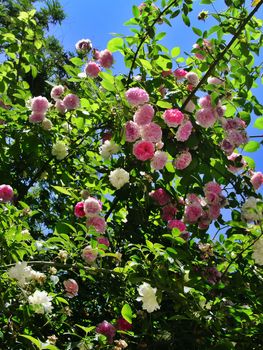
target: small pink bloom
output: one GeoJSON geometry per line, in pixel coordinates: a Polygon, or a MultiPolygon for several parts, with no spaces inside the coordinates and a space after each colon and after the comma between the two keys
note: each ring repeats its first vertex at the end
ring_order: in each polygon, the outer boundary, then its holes
{"type": "Polygon", "coordinates": [[[100,56],[100,51],[96,49],[93,49],[92,53],[94,60],[99,60],[100,56]]]}
{"type": "Polygon", "coordinates": [[[171,198],[170,196],[164,189],[160,188],[156,190],[151,192],[149,195],[150,195],[150,197],[154,199],[158,205],[162,206],[165,205],[170,202],[171,198]]]}
{"type": "Polygon", "coordinates": [[[222,126],[225,130],[236,129],[245,129],[246,127],[246,123],[242,120],[240,118],[236,117],[237,118],[230,118],[228,119],[222,118],[222,126]]]}
{"type": "Polygon", "coordinates": [[[126,91],[125,96],[129,104],[136,106],[141,105],[148,102],[149,101],[149,97],[148,93],[144,90],[140,88],[137,87],[131,88],[130,89],[126,91]]]}
{"type": "Polygon", "coordinates": [[[43,122],[43,121],[45,118],[45,114],[37,112],[32,112],[30,116],[29,117],[29,122],[34,123],[38,123],[43,122]]]}
{"type": "Polygon", "coordinates": [[[14,195],[13,188],[9,185],[3,184],[1,185],[0,186],[0,202],[6,203],[7,202],[11,201],[14,195]]]}
{"type": "Polygon", "coordinates": [[[177,69],[173,72],[174,76],[178,79],[176,80],[180,80],[184,78],[188,72],[183,69],[177,68],[179,69],[177,69]]]}
{"type": "Polygon", "coordinates": [[[179,127],[175,136],[177,140],[178,141],[183,142],[187,141],[190,136],[192,132],[193,127],[191,122],[189,121],[185,121],[187,122],[183,122],[179,127]]]}
{"type": "Polygon", "coordinates": [[[101,209],[102,209],[102,205],[100,201],[93,197],[88,197],[84,202],[84,211],[87,216],[95,216],[100,213],[101,209]]]}
{"type": "Polygon", "coordinates": [[[194,111],[196,106],[195,105],[191,100],[186,104],[185,108],[185,112],[186,111],[190,113],[194,113],[192,112],[194,111]]]}
{"type": "Polygon", "coordinates": [[[192,158],[191,153],[187,151],[183,151],[183,152],[179,154],[173,162],[174,167],[179,170],[182,170],[189,166],[192,160],[192,158]]]}
{"type": "Polygon", "coordinates": [[[149,141],[157,143],[157,142],[161,141],[162,137],[162,131],[161,127],[157,124],[153,122],[150,123],[145,125],[144,124],[141,128],[141,136],[143,140],[149,141]]]}
{"type": "Polygon", "coordinates": [[[125,126],[126,141],[129,142],[133,142],[137,140],[140,136],[140,129],[137,123],[136,123],[132,121],[128,121],[125,126]]]}
{"type": "Polygon", "coordinates": [[[139,141],[135,143],[133,147],[133,153],[136,158],[142,161],[145,161],[149,159],[153,158],[154,154],[154,145],[152,142],[148,141],[139,141]]]}
{"type": "Polygon", "coordinates": [[[208,213],[209,217],[213,220],[216,220],[220,215],[220,205],[216,204],[215,205],[211,205],[208,209],[208,213]]]}
{"type": "Polygon", "coordinates": [[[132,324],[131,324],[128,322],[122,317],[121,317],[117,319],[117,329],[123,331],[128,331],[132,329],[132,324]]]}
{"type": "Polygon", "coordinates": [[[214,112],[212,108],[205,108],[198,111],[197,110],[196,117],[197,123],[202,127],[207,128],[211,127],[215,124],[216,120],[217,120],[214,112]]]}
{"type": "Polygon", "coordinates": [[[232,130],[228,130],[227,135],[230,142],[231,143],[237,147],[241,145],[242,144],[247,143],[248,140],[247,137],[246,131],[242,130],[230,129],[232,130]]]}
{"type": "Polygon", "coordinates": [[[220,184],[219,184],[215,182],[211,181],[211,182],[206,183],[204,187],[204,192],[205,194],[209,192],[216,193],[214,194],[221,195],[222,191],[220,184]]]}
{"type": "Polygon", "coordinates": [[[184,232],[186,229],[186,225],[180,220],[175,219],[168,221],[168,228],[170,229],[177,228],[182,232],[184,232]]]}
{"type": "Polygon", "coordinates": [[[102,67],[106,68],[110,68],[112,66],[113,62],[113,56],[111,52],[107,49],[101,51],[99,55],[99,62],[102,67]]]}
{"type": "Polygon", "coordinates": [[[180,110],[176,109],[169,109],[164,112],[163,117],[166,124],[170,127],[175,127],[179,126],[182,122],[184,118],[184,115],[180,110]]]}
{"type": "Polygon", "coordinates": [[[141,125],[145,125],[150,123],[152,121],[154,114],[154,110],[152,106],[148,104],[146,104],[142,106],[138,108],[138,109],[135,113],[133,118],[134,122],[141,126],[141,125]]]}
{"type": "Polygon", "coordinates": [[[155,146],[157,150],[161,150],[163,148],[164,144],[162,141],[159,141],[158,144],[157,142],[155,146]]]}
{"type": "MultiPolygon", "coordinates": [[[[204,60],[205,59],[204,55],[200,53],[201,52],[202,52],[204,51],[200,50],[200,52],[197,52],[195,53],[195,57],[196,57],[201,60],[204,60]]],[[[196,43],[196,44],[193,45],[193,49],[200,49],[200,45],[196,43]]]]}
{"type": "Polygon", "coordinates": [[[231,140],[225,139],[221,142],[220,146],[224,152],[228,155],[232,154],[233,150],[234,152],[235,146],[236,145],[234,145],[229,141],[231,140]]]}
{"type": "Polygon", "coordinates": [[[92,48],[92,44],[90,40],[88,39],[82,39],[78,41],[75,45],[76,50],[83,53],[89,52],[92,48]]]}
{"type": "Polygon", "coordinates": [[[212,108],[211,96],[209,95],[207,95],[203,97],[198,100],[198,105],[203,108],[212,108]]]}
{"type": "Polygon", "coordinates": [[[98,73],[99,74],[101,70],[99,65],[95,62],[93,61],[89,61],[86,66],[85,69],[85,71],[86,75],[91,77],[94,78],[98,77],[98,73]]]}
{"type": "Polygon", "coordinates": [[[231,155],[227,157],[229,161],[233,162],[234,164],[228,166],[228,170],[234,173],[235,173],[241,170],[246,166],[246,162],[245,161],[241,155],[237,153],[232,153],[231,155]],[[235,166],[235,162],[236,163],[240,163],[242,165],[240,166],[235,166]]]}
{"type": "Polygon", "coordinates": [[[151,161],[151,167],[156,170],[159,170],[163,169],[167,162],[168,158],[167,153],[162,151],[156,151],[154,154],[154,156],[151,161]]]}
{"type": "Polygon", "coordinates": [[[172,70],[171,69],[167,71],[162,71],[161,75],[163,76],[161,77],[166,77],[172,74],[172,70]]]}
{"type": "Polygon", "coordinates": [[[51,95],[50,93],[52,99],[57,100],[61,97],[60,96],[64,93],[64,87],[61,85],[57,85],[59,86],[54,86],[51,91],[51,95]]]}
{"type": "Polygon", "coordinates": [[[223,83],[225,82],[221,79],[214,77],[209,77],[207,80],[208,84],[219,85],[225,84],[223,83]]]}
{"type": "Polygon", "coordinates": [[[196,203],[199,205],[200,203],[200,199],[197,195],[193,193],[189,193],[187,196],[187,201],[188,205],[190,202],[191,204],[196,203]]]}
{"type": "Polygon", "coordinates": [[[74,94],[69,94],[64,97],[63,101],[62,101],[67,110],[72,110],[78,108],[80,105],[80,101],[78,97],[74,94]]]}
{"type": "Polygon", "coordinates": [[[105,237],[101,236],[102,237],[97,237],[97,242],[100,244],[104,245],[108,247],[110,246],[110,244],[109,240],[105,237]]]}
{"type": "Polygon", "coordinates": [[[168,221],[173,220],[177,212],[177,208],[172,204],[169,204],[163,207],[162,208],[162,214],[161,216],[164,221],[168,221]]]}
{"type": "Polygon", "coordinates": [[[107,337],[109,343],[112,343],[113,341],[113,339],[116,333],[116,330],[114,326],[110,323],[104,320],[104,321],[99,324],[98,325],[96,328],[96,332],[100,334],[102,334],[107,337]]]}
{"type": "Polygon", "coordinates": [[[93,226],[94,228],[97,232],[102,234],[105,233],[106,227],[106,223],[104,218],[102,217],[96,216],[92,216],[87,219],[86,224],[87,227],[93,226]]]}
{"type": "Polygon", "coordinates": [[[187,88],[188,91],[192,91],[193,90],[195,86],[191,84],[188,84],[186,88],[187,88]]]}
{"type": "Polygon", "coordinates": [[[198,85],[199,81],[198,75],[194,72],[189,72],[185,75],[187,76],[185,76],[189,83],[190,84],[195,87],[196,86],[198,85]]]}
{"type": "Polygon", "coordinates": [[[85,216],[84,207],[84,202],[78,202],[75,206],[74,211],[74,215],[77,217],[83,217],[85,216]]]}
{"type": "Polygon", "coordinates": [[[64,114],[66,112],[66,108],[62,100],[56,100],[55,106],[58,111],[62,114],[64,114]]]}
{"type": "Polygon", "coordinates": [[[260,172],[254,172],[252,173],[251,182],[255,190],[259,189],[263,183],[263,174],[260,172]]]}
{"type": "Polygon", "coordinates": [[[71,298],[78,295],[78,293],[79,287],[77,282],[73,279],[68,279],[63,282],[63,284],[67,293],[66,295],[71,298]]]}
{"type": "Polygon", "coordinates": [[[205,198],[206,202],[210,205],[214,205],[220,203],[221,199],[221,197],[217,194],[214,192],[208,192],[208,190],[205,194],[205,198]]]}
{"type": "Polygon", "coordinates": [[[34,97],[31,101],[31,108],[33,112],[42,113],[40,114],[45,114],[47,111],[49,107],[49,103],[47,99],[45,97],[39,96],[38,97],[34,97]]]}
{"type": "Polygon", "coordinates": [[[90,246],[86,246],[83,250],[82,253],[82,257],[86,262],[90,264],[94,262],[96,260],[98,253],[96,249],[94,249],[89,245],[90,246]]]}
{"type": "Polygon", "coordinates": [[[192,223],[192,224],[197,222],[197,220],[201,217],[203,212],[202,209],[201,205],[196,202],[192,204],[190,204],[188,205],[185,210],[185,218],[188,223],[192,223]]]}

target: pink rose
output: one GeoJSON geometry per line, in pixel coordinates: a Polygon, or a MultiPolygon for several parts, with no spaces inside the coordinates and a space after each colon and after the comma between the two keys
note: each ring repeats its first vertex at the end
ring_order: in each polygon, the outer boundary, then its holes
{"type": "Polygon", "coordinates": [[[99,65],[95,62],[93,61],[89,61],[86,66],[85,69],[85,71],[86,75],[91,77],[94,78],[98,77],[98,73],[99,74],[101,70],[99,65]]]}
{"type": "Polygon", "coordinates": [[[204,108],[196,112],[196,119],[198,124],[202,127],[207,128],[212,127],[215,123],[217,119],[213,109],[211,108],[204,108]]]}
{"type": "Polygon", "coordinates": [[[198,85],[199,81],[198,75],[194,72],[188,72],[185,76],[185,77],[188,81],[191,86],[196,87],[198,85]]]}
{"type": "Polygon", "coordinates": [[[177,140],[178,141],[183,142],[187,141],[190,136],[192,132],[193,126],[191,122],[189,121],[185,121],[187,122],[183,122],[179,127],[175,136],[177,140]]]}
{"type": "Polygon", "coordinates": [[[167,162],[168,158],[167,153],[162,151],[156,151],[151,161],[151,167],[156,170],[160,170],[163,169],[167,162]]]}
{"type": "Polygon", "coordinates": [[[103,234],[105,232],[106,228],[106,223],[104,218],[102,217],[96,216],[92,216],[87,219],[86,224],[87,227],[93,226],[95,230],[99,233],[103,234]]]}
{"type": "Polygon", "coordinates": [[[168,221],[173,220],[177,212],[177,208],[173,205],[171,204],[169,204],[165,206],[162,209],[162,214],[161,216],[164,221],[168,221]]]}
{"type": "Polygon", "coordinates": [[[102,207],[102,205],[100,201],[93,197],[88,197],[84,202],[84,211],[87,216],[94,216],[98,215],[101,211],[102,207]]]}
{"type": "Polygon", "coordinates": [[[98,325],[96,328],[96,332],[100,334],[102,334],[107,337],[109,343],[112,343],[113,341],[113,339],[116,333],[116,330],[114,326],[110,323],[104,320],[104,321],[99,324],[98,325]]]}
{"type": "Polygon", "coordinates": [[[138,108],[138,109],[135,113],[133,118],[134,122],[138,124],[139,125],[143,125],[148,124],[152,121],[154,114],[154,110],[152,106],[148,104],[146,104],[142,106],[138,108]]]}
{"type": "Polygon", "coordinates": [[[97,240],[98,244],[101,244],[106,246],[107,247],[111,246],[110,245],[110,244],[109,240],[105,237],[101,236],[102,237],[97,237],[97,240]]]}
{"type": "Polygon", "coordinates": [[[144,125],[141,128],[141,136],[143,140],[149,141],[157,143],[157,142],[161,141],[162,135],[162,130],[160,126],[158,124],[151,122],[151,123],[144,125]]]}
{"type": "Polygon", "coordinates": [[[34,123],[38,123],[43,122],[43,121],[45,118],[45,114],[37,112],[35,112],[33,111],[29,117],[29,122],[34,123]]]}
{"type": "Polygon", "coordinates": [[[144,90],[140,88],[137,87],[131,88],[130,89],[126,91],[125,96],[129,104],[136,106],[141,105],[148,102],[149,101],[149,97],[148,93],[144,90]]]}
{"type": "Polygon", "coordinates": [[[78,202],[75,206],[74,211],[74,215],[77,217],[83,217],[85,216],[84,207],[84,202],[78,202]]]}
{"type": "Polygon", "coordinates": [[[168,228],[170,229],[177,228],[182,232],[184,232],[186,229],[186,225],[180,220],[175,219],[168,221],[168,228]]]}
{"type": "Polygon", "coordinates": [[[111,52],[107,49],[101,51],[99,55],[99,62],[102,67],[106,68],[110,68],[112,66],[113,62],[113,56],[111,52]]]}
{"type": "Polygon", "coordinates": [[[207,95],[203,97],[198,100],[198,105],[203,108],[212,108],[211,96],[209,95],[207,95]]]}
{"type": "Polygon", "coordinates": [[[201,216],[203,212],[202,209],[201,205],[196,202],[197,203],[190,204],[186,207],[185,212],[185,220],[189,223],[193,224],[197,222],[197,221],[201,216]]]}
{"type": "Polygon", "coordinates": [[[259,189],[262,184],[263,184],[263,174],[260,172],[252,172],[251,182],[255,190],[259,189]]]}
{"type": "Polygon", "coordinates": [[[64,114],[66,112],[66,108],[62,100],[56,100],[55,106],[59,113],[60,112],[62,114],[64,114]]]}
{"type": "Polygon", "coordinates": [[[119,317],[117,320],[117,329],[120,330],[124,331],[128,331],[132,329],[132,324],[131,324],[124,319],[123,317],[119,317]]]}
{"type": "Polygon", "coordinates": [[[205,194],[209,192],[216,193],[214,194],[221,195],[222,190],[220,185],[217,183],[212,181],[207,183],[206,183],[204,187],[204,192],[205,194]]]}
{"type": "Polygon", "coordinates": [[[0,202],[6,203],[7,202],[11,201],[14,195],[13,188],[10,186],[5,184],[1,184],[3,185],[0,185],[0,202]]]}
{"type": "Polygon", "coordinates": [[[140,136],[140,129],[138,125],[134,122],[132,121],[128,121],[125,126],[126,141],[129,142],[133,142],[137,140],[140,136]]]}
{"type": "Polygon", "coordinates": [[[180,80],[183,79],[186,75],[187,73],[188,72],[183,69],[177,68],[179,69],[177,69],[173,72],[174,76],[178,79],[176,80],[180,80]]]}
{"type": "Polygon", "coordinates": [[[182,122],[184,118],[184,115],[180,110],[176,109],[169,109],[164,112],[163,117],[166,124],[170,127],[175,127],[179,126],[182,122]]]}
{"type": "Polygon", "coordinates": [[[82,39],[78,41],[75,45],[76,50],[82,53],[86,53],[90,51],[92,48],[92,44],[90,40],[88,39],[82,39]]]}
{"type": "Polygon", "coordinates": [[[69,94],[64,97],[63,101],[62,101],[67,110],[72,110],[78,108],[80,105],[80,101],[78,97],[74,94],[69,94]]]}
{"type": "Polygon", "coordinates": [[[162,206],[165,205],[171,201],[171,197],[170,196],[164,189],[160,188],[156,190],[151,192],[149,195],[150,195],[150,197],[154,199],[158,205],[162,206]]]}
{"type": "Polygon", "coordinates": [[[96,249],[94,249],[89,245],[90,246],[86,246],[83,250],[82,253],[82,257],[87,263],[91,264],[96,260],[98,253],[96,249]]]}
{"type": "Polygon", "coordinates": [[[142,161],[145,161],[149,159],[153,158],[154,154],[154,145],[152,142],[148,141],[139,141],[135,143],[133,147],[133,153],[136,158],[142,161]]]}
{"type": "Polygon", "coordinates": [[[71,298],[78,295],[78,293],[79,287],[77,282],[73,279],[68,279],[63,282],[63,284],[67,293],[66,295],[71,298]]]}
{"type": "Polygon", "coordinates": [[[52,99],[57,100],[58,100],[60,96],[64,93],[64,87],[61,85],[57,85],[59,86],[54,86],[51,91],[51,95],[50,93],[52,99]]]}
{"type": "Polygon", "coordinates": [[[173,162],[174,167],[179,170],[182,170],[189,166],[192,160],[192,158],[191,153],[187,151],[183,151],[183,152],[179,154],[173,162]]]}
{"type": "Polygon", "coordinates": [[[31,101],[31,108],[33,112],[36,112],[41,114],[45,114],[47,111],[49,107],[49,103],[47,99],[45,97],[39,96],[38,97],[34,97],[31,101]]]}

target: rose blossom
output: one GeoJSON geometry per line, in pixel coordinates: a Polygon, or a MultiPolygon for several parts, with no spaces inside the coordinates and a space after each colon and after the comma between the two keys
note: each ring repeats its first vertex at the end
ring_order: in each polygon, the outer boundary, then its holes
{"type": "Polygon", "coordinates": [[[173,219],[174,220],[169,220],[168,223],[168,228],[170,229],[177,228],[182,232],[184,232],[186,230],[186,226],[181,220],[173,219]]]}
{"type": "Polygon", "coordinates": [[[100,51],[99,56],[99,60],[98,60],[101,66],[105,68],[110,68],[112,66],[113,62],[113,56],[111,52],[107,49],[100,51]]]}
{"type": "Polygon", "coordinates": [[[251,182],[255,190],[259,189],[262,184],[263,184],[263,176],[262,172],[252,172],[251,182]]]}
{"type": "Polygon", "coordinates": [[[208,77],[207,81],[209,85],[210,84],[217,85],[221,85],[225,82],[223,80],[215,77],[208,77]]]}
{"type": "Polygon", "coordinates": [[[64,93],[64,87],[61,85],[56,85],[58,86],[54,86],[52,89],[50,94],[52,99],[56,100],[60,98],[59,97],[64,93]]]}
{"type": "Polygon", "coordinates": [[[74,215],[77,217],[83,217],[85,216],[84,207],[84,202],[78,202],[75,206],[74,211],[74,215]]]}
{"type": "Polygon", "coordinates": [[[220,206],[216,204],[214,205],[210,205],[209,209],[208,210],[208,214],[211,219],[215,220],[219,217],[220,213],[220,206]]]}
{"type": "Polygon", "coordinates": [[[153,158],[154,154],[154,145],[152,142],[148,141],[139,141],[135,143],[133,147],[133,153],[136,158],[142,161],[145,161],[149,159],[153,158]]]}
{"type": "Polygon", "coordinates": [[[124,331],[130,331],[128,330],[132,329],[132,324],[131,324],[124,319],[123,317],[119,317],[117,320],[117,329],[124,331]]]}
{"type": "Polygon", "coordinates": [[[99,245],[100,244],[104,245],[108,247],[110,246],[110,244],[109,240],[105,237],[101,236],[102,237],[97,237],[97,241],[99,245]]]}
{"type": "Polygon", "coordinates": [[[137,140],[140,136],[140,129],[137,123],[136,123],[132,121],[128,121],[125,126],[125,131],[126,141],[129,142],[133,142],[137,140]]]}
{"type": "Polygon", "coordinates": [[[237,153],[232,153],[231,155],[227,157],[229,161],[230,161],[234,163],[234,165],[230,165],[228,166],[228,170],[234,173],[235,173],[241,170],[246,166],[246,162],[245,161],[241,155],[237,153]],[[239,162],[241,165],[242,166],[236,167],[235,164],[237,162],[237,158],[239,158],[238,164],[239,162]]]}
{"type": "Polygon", "coordinates": [[[151,198],[152,198],[161,206],[162,206],[170,202],[171,198],[170,196],[164,189],[160,188],[154,191],[153,191],[149,194],[151,198]]]}
{"type": "Polygon", "coordinates": [[[210,192],[214,193],[218,195],[220,195],[222,191],[221,186],[217,183],[212,181],[207,183],[206,183],[204,187],[204,193],[210,192]]]}
{"type": "Polygon", "coordinates": [[[138,292],[140,296],[135,300],[139,301],[142,301],[143,305],[142,307],[145,311],[146,309],[148,313],[150,313],[156,310],[160,309],[160,305],[157,303],[156,294],[157,290],[156,288],[152,288],[151,285],[145,282],[143,284],[139,286],[138,291],[138,292]]]}
{"type": "Polygon", "coordinates": [[[64,114],[66,112],[66,108],[62,100],[56,100],[55,106],[58,111],[62,114],[64,114]]]}
{"type": "Polygon", "coordinates": [[[45,97],[39,96],[38,97],[34,97],[31,101],[31,108],[33,112],[42,113],[40,114],[45,114],[47,111],[49,107],[49,103],[47,99],[45,97]]]}
{"type": "Polygon", "coordinates": [[[102,217],[96,216],[88,217],[88,218],[86,222],[86,226],[88,227],[93,226],[94,228],[97,232],[102,234],[105,233],[106,227],[106,223],[104,218],[102,217]]]}
{"type": "Polygon", "coordinates": [[[34,123],[38,123],[43,122],[45,118],[45,114],[37,112],[32,112],[30,116],[29,117],[29,122],[34,123]]]}
{"type": "Polygon", "coordinates": [[[221,197],[217,194],[213,192],[206,192],[205,197],[205,201],[206,199],[207,204],[212,205],[213,205],[217,204],[221,202],[221,197]]]}
{"type": "Polygon", "coordinates": [[[183,142],[187,141],[191,134],[193,127],[192,123],[189,121],[185,121],[187,122],[183,122],[179,127],[175,136],[177,140],[178,141],[183,142]]]}
{"type": "Polygon", "coordinates": [[[185,217],[186,221],[192,224],[197,222],[197,220],[201,217],[203,212],[202,209],[201,205],[196,202],[191,204],[190,204],[186,207],[185,212],[185,217]]]}
{"type": "Polygon", "coordinates": [[[205,95],[207,96],[201,97],[198,101],[198,105],[203,108],[212,108],[211,96],[209,95],[205,95]]]}
{"type": "Polygon", "coordinates": [[[166,124],[170,127],[175,127],[179,126],[182,122],[184,118],[184,115],[180,110],[176,109],[169,109],[164,112],[163,117],[166,124]]]}
{"type": "Polygon", "coordinates": [[[123,169],[122,168],[118,168],[113,171],[110,172],[110,174],[109,179],[111,183],[116,189],[120,189],[122,187],[127,183],[129,183],[129,173],[123,169]]]}
{"type": "Polygon", "coordinates": [[[75,45],[76,50],[82,53],[84,53],[89,52],[92,48],[92,44],[90,40],[88,39],[82,39],[78,41],[75,45]]]}
{"type": "Polygon", "coordinates": [[[130,103],[132,105],[137,106],[148,102],[149,101],[149,97],[148,93],[144,90],[140,88],[136,87],[132,88],[130,88],[130,89],[126,91],[125,96],[129,104],[130,103]]]}
{"type": "Polygon", "coordinates": [[[100,152],[101,156],[105,159],[109,159],[114,153],[118,153],[120,150],[120,146],[116,144],[113,140],[106,140],[100,148],[100,152]]]}
{"type": "Polygon", "coordinates": [[[196,106],[195,105],[191,100],[186,104],[185,108],[185,112],[186,111],[190,113],[194,113],[192,112],[194,111],[196,106]]]}
{"type": "Polygon", "coordinates": [[[158,170],[163,169],[167,162],[168,158],[167,153],[162,151],[156,151],[151,161],[151,166],[153,169],[158,170]]]}
{"type": "Polygon", "coordinates": [[[161,141],[162,135],[162,131],[161,127],[157,124],[153,122],[150,123],[145,125],[144,124],[141,128],[141,136],[143,140],[149,141],[157,143],[157,142],[161,141]]]}
{"type": "Polygon", "coordinates": [[[187,73],[188,72],[183,69],[177,68],[179,69],[176,69],[173,73],[173,75],[178,79],[176,80],[180,80],[183,79],[186,75],[187,73]]]}
{"type": "Polygon", "coordinates": [[[161,75],[163,76],[161,77],[165,77],[164,78],[172,74],[172,70],[170,69],[166,71],[162,71],[161,75]]]}
{"type": "Polygon", "coordinates": [[[0,202],[6,203],[7,202],[11,201],[14,195],[13,188],[10,186],[5,184],[1,184],[3,185],[0,185],[0,202]]]}
{"type": "Polygon", "coordinates": [[[189,83],[190,84],[195,87],[196,86],[198,85],[199,81],[198,75],[194,72],[189,72],[185,75],[187,76],[185,76],[189,83]]]}
{"type": "Polygon", "coordinates": [[[87,217],[88,216],[95,216],[100,213],[102,209],[102,205],[100,201],[93,197],[88,197],[84,202],[84,211],[87,217]]]}
{"type": "Polygon", "coordinates": [[[204,108],[198,111],[197,110],[196,117],[197,123],[202,127],[207,128],[211,127],[215,124],[216,120],[216,117],[213,109],[211,108],[204,108]]]}
{"type": "Polygon", "coordinates": [[[48,118],[44,118],[44,119],[41,124],[42,128],[47,131],[51,130],[53,126],[53,123],[48,118]]]}
{"type": "Polygon", "coordinates": [[[67,110],[72,110],[78,108],[80,105],[80,101],[78,97],[74,94],[69,94],[64,97],[63,101],[62,101],[67,110]]]}
{"type": "Polygon", "coordinates": [[[227,134],[229,141],[237,147],[241,145],[242,144],[247,143],[248,140],[247,137],[246,131],[242,130],[230,129],[232,130],[228,130],[227,134]]]}
{"type": "Polygon", "coordinates": [[[172,204],[169,204],[163,207],[162,208],[162,214],[161,216],[164,221],[168,221],[173,220],[177,212],[177,208],[172,204]]]}
{"type": "Polygon", "coordinates": [[[78,293],[79,287],[77,282],[73,279],[68,279],[63,282],[63,284],[67,293],[66,295],[71,298],[78,295],[78,293]]]}
{"type": "Polygon", "coordinates": [[[85,69],[85,71],[86,75],[91,77],[94,78],[98,77],[98,73],[99,74],[101,70],[99,65],[95,62],[93,61],[89,61],[86,66],[85,69]]]}
{"type": "Polygon", "coordinates": [[[82,258],[88,263],[92,263],[96,260],[98,253],[96,249],[94,249],[89,245],[85,247],[82,252],[82,258]]]}
{"type": "Polygon", "coordinates": [[[234,151],[235,147],[228,139],[224,139],[221,143],[220,146],[224,152],[228,155],[229,155],[234,151]]]}
{"type": "Polygon", "coordinates": [[[98,325],[96,328],[96,332],[100,334],[102,334],[107,337],[109,343],[112,343],[113,341],[113,339],[116,333],[116,330],[114,326],[110,323],[105,320],[99,324],[98,325]]]}
{"type": "Polygon", "coordinates": [[[173,162],[174,167],[179,170],[182,170],[189,166],[192,160],[192,158],[191,153],[187,151],[183,151],[183,152],[179,154],[173,162]]]}
{"type": "Polygon", "coordinates": [[[152,121],[154,114],[154,110],[152,106],[148,104],[146,104],[142,106],[138,108],[138,109],[135,113],[133,118],[134,122],[138,124],[139,125],[143,125],[148,124],[152,121]]]}

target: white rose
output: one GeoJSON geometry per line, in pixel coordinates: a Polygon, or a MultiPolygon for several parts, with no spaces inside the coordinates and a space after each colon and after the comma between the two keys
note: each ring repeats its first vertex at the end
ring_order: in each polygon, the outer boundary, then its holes
{"type": "Polygon", "coordinates": [[[157,289],[156,288],[152,288],[151,285],[145,282],[143,284],[139,286],[138,291],[138,292],[140,296],[135,300],[140,301],[144,302],[142,308],[146,310],[147,310],[148,313],[150,313],[161,308],[157,301],[156,296],[157,289]]]}
{"type": "Polygon", "coordinates": [[[34,295],[29,296],[28,299],[29,303],[33,306],[35,312],[41,314],[48,313],[52,311],[53,307],[51,301],[52,301],[52,297],[50,296],[47,295],[49,294],[45,291],[41,291],[37,290],[32,294],[34,295]]]}
{"type": "Polygon", "coordinates": [[[252,257],[255,261],[256,264],[263,265],[263,238],[260,238],[253,246],[253,250],[252,257]]]}
{"type": "Polygon", "coordinates": [[[106,159],[110,158],[111,155],[115,153],[119,152],[120,148],[117,144],[110,140],[106,140],[100,148],[100,153],[103,158],[106,159]]]}
{"type": "Polygon", "coordinates": [[[63,159],[68,155],[68,151],[66,146],[62,141],[58,141],[53,145],[52,150],[52,155],[54,155],[58,160],[62,160],[63,159]]]}
{"type": "Polygon", "coordinates": [[[111,183],[116,189],[120,189],[124,184],[129,183],[129,173],[123,169],[122,168],[118,168],[113,171],[110,172],[110,174],[109,179],[111,183]]]}
{"type": "Polygon", "coordinates": [[[258,204],[263,203],[257,198],[253,197],[249,197],[245,203],[243,205],[241,209],[242,218],[246,221],[249,222],[262,220],[263,216],[263,213],[262,208],[259,207],[258,204]]]}

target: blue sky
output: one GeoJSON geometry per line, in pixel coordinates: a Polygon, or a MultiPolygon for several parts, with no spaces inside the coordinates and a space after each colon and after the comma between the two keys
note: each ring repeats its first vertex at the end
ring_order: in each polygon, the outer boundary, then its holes
{"type": "MultiPolygon", "coordinates": [[[[114,36],[113,33],[129,34],[129,28],[124,26],[123,23],[132,17],[132,5],[139,5],[143,0],[100,0],[96,1],[86,0],[60,0],[67,16],[62,25],[52,28],[52,32],[60,41],[67,50],[74,51],[75,44],[79,39],[88,38],[92,41],[93,46],[101,50],[105,49],[109,40],[114,36]]],[[[198,38],[192,31],[191,28],[187,28],[179,17],[172,21],[173,27],[171,28],[165,24],[159,25],[160,31],[167,32],[167,36],[163,39],[161,43],[170,49],[176,46],[181,47],[181,52],[185,51],[190,52],[192,46],[198,38]]],[[[210,28],[215,23],[213,18],[209,17],[205,22],[197,20],[198,13],[203,9],[215,14],[215,10],[219,11],[225,9],[224,1],[220,0],[214,1],[214,6],[208,5],[199,5],[200,1],[194,1],[194,10],[190,15],[191,21],[191,25],[199,28],[203,31],[210,28]]],[[[246,154],[256,160],[256,171],[263,171],[263,153],[262,148],[254,153],[246,154]]],[[[122,60],[122,56],[115,53],[115,60],[114,71],[118,74],[125,70],[122,60]]],[[[262,135],[263,131],[255,129],[251,126],[248,131],[249,135],[262,135]]],[[[254,92],[258,99],[262,101],[263,90],[262,86],[254,92]]],[[[263,19],[263,8],[257,13],[257,17],[263,19]]],[[[248,9],[251,10],[250,1],[248,1],[248,9]]],[[[260,141],[263,139],[252,139],[260,141]]],[[[253,121],[256,116],[252,116],[253,121]]],[[[159,1],[156,1],[157,6],[159,1]]]]}

